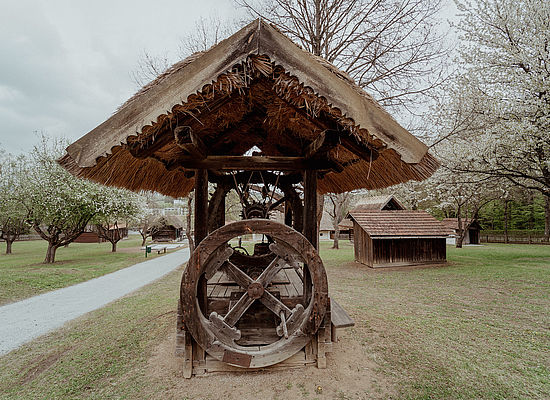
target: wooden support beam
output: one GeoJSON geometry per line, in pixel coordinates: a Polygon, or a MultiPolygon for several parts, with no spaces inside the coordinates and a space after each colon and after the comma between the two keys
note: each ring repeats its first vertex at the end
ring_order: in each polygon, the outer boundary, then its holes
{"type": "Polygon", "coordinates": [[[338,145],[339,141],[339,135],[337,131],[331,130],[325,130],[316,138],[305,148],[304,155],[306,159],[311,159],[316,157],[319,155],[323,155],[327,153],[336,146],[338,145]]]}
{"type": "Polygon", "coordinates": [[[196,159],[201,160],[207,157],[208,152],[207,148],[197,134],[193,132],[190,126],[179,126],[174,129],[174,136],[176,144],[181,148],[188,152],[190,156],[196,159]]]}
{"type": "Polygon", "coordinates": [[[208,156],[203,159],[198,159],[190,156],[188,157],[182,157],[174,161],[170,166],[171,168],[182,167],[186,169],[204,169],[221,171],[226,170],[258,170],[294,171],[307,170],[321,170],[332,169],[336,166],[330,160],[322,159],[307,160],[303,157],[265,156],[208,156]]]}
{"type": "Polygon", "coordinates": [[[198,169],[195,174],[195,218],[194,222],[195,244],[195,248],[208,234],[208,227],[207,223],[208,219],[208,172],[204,169],[198,169]]]}
{"type": "Polygon", "coordinates": [[[264,171],[260,174],[251,174],[250,171],[238,172],[232,174],[222,173],[210,170],[209,173],[209,182],[227,185],[233,188],[235,179],[240,184],[255,184],[264,183],[274,185],[277,183],[278,187],[295,184],[302,182],[303,177],[301,172],[288,173],[280,175],[269,171],[264,171]]]}
{"type": "Polygon", "coordinates": [[[153,156],[155,152],[162,148],[173,140],[173,136],[165,132],[163,132],[156,136],[154,142],[148,141],[141,143],[137,141],[132,143],[128,143],[128,150],[133,157],[140,159],[145,159],[153,156]]]}
{"type": "Polygon", "coordinates": [[[362,159],[369,162],[377,159],[379,155],[378,149],[373,146],[364,143],[360,141],[354,136],[349,132],[343,131],[340,136],[340,141],[341,145],[348,149],[362,159]]]}
{"type": "MultiPolygon", "coordinates": [[[[208,234],[208,171],[204,169],[198,169],[195,173],[195,214],[194,227],[195,249],[199,244],[208,234]]],[[[208,301],[207,294],[207,282],[203,275],[197,284],[197,297],[200,309],[205,313],[206,313],[208,301]]],[[[191,350],[193,357],[200,361],[205,359],[205,351],[197,345],[194,350],[191,350]]]]}
{"type": "MultiPolygon", "coordinates": [[[[303,234],[317,250],[318,248],[317,210],[317,171],[308,170],[304,172],[304,195],[303,234]]],[[[303,286],[304,290],[303,294],[304,298],[304,304],[308,304],[312,294],[312,282],[309,270],[305,270],[303,286]]]]}
{"type": "Polygon", "coordinates": [[[317,171],[307,170],[304,173],[304,213],[303,234],[315,248],[318,248],[317,210],[317,171]]]}

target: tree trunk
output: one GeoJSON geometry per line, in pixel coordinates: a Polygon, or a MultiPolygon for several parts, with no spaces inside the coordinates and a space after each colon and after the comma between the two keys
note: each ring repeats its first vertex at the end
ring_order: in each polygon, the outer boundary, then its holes
{"type": "Polygon", "coordinates": [[[508,235],[508,220],[509,200],[505,200],[504,203],[504,240],[506,244],[507,244],[509,240],[508,235]]]}
{"type": "Polygon", "coordinates": [[[11,239],[9,238],[7,239],[6,240],[6,253],[4,254],[12,254],[12,244],[15,239],[16,238],[11,239]]]}
{"type": "Polygon", "coordinates": [[[545,237],[546,241],[550,241],[550,195],[546,196],[545,197],[545,237]]]}
{"type": "Polygon", "coordinates": [[[112,248],[111,252],[112,250],[112,252],[116,252],[117,248],[117,241],[113,241],[111,242],[112,248]]]}
{"type": "Polygon", "coordinates": [[[457,231],[456,244],[455,242],[456,248],[462,248],[464,235],[464,231],[462,222],[461,213],[461,206],[458,206],[457,213],[458,233],[457,231]]]}
{"type": "Polygon", "coordinates": [[[44,258],[44,263],[48,264],[49,263],[53,263],[55,262],[55,258],[57,247],[58,249],[57,245],[53,244],[54,243],[49,243],[45,259],[44,258]]]}
{"type": "Polygon", "coordinates": [[[337,227],[336,227],[333,240],[333,244],[332,249],[339,249],[339,239],[340,229],[337,227]]]}
{"type": "Polygon", "coordinates": [[[147,236],[142,234],[141,233],[142,239],[141,247],[144,247],[146,243],[147,236]]]}

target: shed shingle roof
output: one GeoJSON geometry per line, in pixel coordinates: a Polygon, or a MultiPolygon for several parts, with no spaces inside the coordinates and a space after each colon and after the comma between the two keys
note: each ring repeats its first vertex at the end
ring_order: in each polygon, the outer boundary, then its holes
{"type": "Polygon", "coordinates": [[[357,211],[351,210],[350,215],[360,226],[364,230],[372,237],[445,237],[451,235],[453,232],[439,221],[427,212],[422,210],[402,210],[380,211],[357,211]]]}

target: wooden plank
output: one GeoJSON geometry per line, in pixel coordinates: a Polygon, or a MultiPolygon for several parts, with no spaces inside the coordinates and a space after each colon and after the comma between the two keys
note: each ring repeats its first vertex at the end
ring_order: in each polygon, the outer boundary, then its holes
{"type": "Polygon", "coordinates": [[[302,368],[309,365],[313,365],[314,361],[306,358],[305,350],[301,350],[287,359],[277,364],[271,366],[260,368],[241,368],[229,365],[208,355],[206,359],[206,373],[229,372],[238,372],[245,373],[266,370],[284,370],[302,368]]]}
{"type": "Polygon", "coordinates": [[[184,334],[185,352],[184,356],[183,371],[183,376],[188,379],[191,378],[193,369],[193,341],[190,333],[186,331],[184,334]]]}
{"type": "Polygon", "coordinates": [[[332,322],[336,328],[340,328],[349,327],[356,325],[354,321],[344,309],[333,299],[331,299],[331,312],[332,322]]]}
{"type": "Polygon", "coordinates": [[[296,272],[294,269],[288,269],[283,271],[285,272],[290,283],[287,287],[288,295],[290,297],[297,297],[302,295],[303,288],[301,282],[301,281],[296,272]]]}
{"type": "Polygon", "coordinates": [[[210,297],[225,297],[225,295],[226,287],[222,285],[215,285],[211,293],[210,297]]]}
{"type": "Polygon", "coordinates": [[[179,158],[169,165],[166,165],[167,169],[171,170],[178,167],[182,167],[188,169],[200,169],[220,171],[227,170],[266,170],[289,171],[312,170],[328,170],[337,168],[333,161],[326,159],[318,159],[308,160],[303,157],[265,156],[208,156],[203,159],[198,159],[190,156],[179,158]]]}

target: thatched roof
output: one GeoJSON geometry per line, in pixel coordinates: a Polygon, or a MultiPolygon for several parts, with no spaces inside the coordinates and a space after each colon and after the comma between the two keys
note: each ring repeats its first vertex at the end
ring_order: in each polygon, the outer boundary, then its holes
{"type": "Polygon", "coordinates": [[[159,216],[155,218],[152,224],[152,226],[157,227],[172,227],[176,229],[180,229],[184,228],[183,217],[178,216],[174,215],[166,215],[164,216],[159,216]]]}
{"type": "Polygon", "coordinates": [[[407,238],[425,238],[429,237],[436,238],[446,237],[454,233],[441,222],[424,210],[402,210],[380,211],[355,211],[351,210],[349,214],[354,221],[373,238],[390,238],[394,237],[407,238]]]}
{"type": "Polygon", "coordinates": [[[255,144],[262,150],[262,155],[304,157],[304,148],[327,130],[337,131],[340,137],[328,156],[340,167],[323,174],[318,185],[319,192],[342,192],[361,188],[372,189],[385,187],[410,180],[421,180],[430,176],[438,166],[438,162],[427,152],[427,147],[402,127],[366,93],[345,74],[327,62],[301,49],[276,29],[262,21],[255,21],[204,53],[198,53],[174,65],[122,105],[110,118],[69,146],[60,164],[73,174],[105,184],[136,190],[154,190],[173,197],[183,196],[193,189],[193,154],[177,143],[174,137],[176,126],[198,136],[210,156],[242,155],[255,144]],[[370,150],[367,155],[358,153],[357,148],[370,150]]]}
{"type": "Polygon", "coordinates": [[[360,204],[357,204],[353,209],[353,211],[370,211],[393,210],[403,210],[406,208],[392,195],[382,195],[380,196],[375,196],[368,198],[362,200],[360,204]]]}

